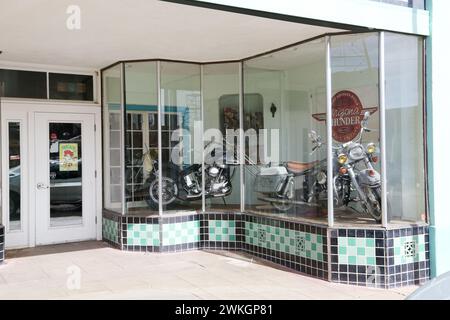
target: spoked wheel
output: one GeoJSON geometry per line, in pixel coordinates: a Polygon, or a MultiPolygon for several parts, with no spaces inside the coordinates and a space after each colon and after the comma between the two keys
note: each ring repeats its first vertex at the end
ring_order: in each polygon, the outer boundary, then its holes
{"type": "Polygon", "coordinates": [[[367,213],[378,222],[381,222],[382,218],[381,197],[381,187],[374,188],[366,187],[365,192],[367,196],[367,201],[365,205],[364,205],[366,213],[367,213]]]}
{"type": "Polygon", "coordinates": [[[286,201],[289,201],[287,200],[285,201],[281,201],[279,202],[275,201],[271,202],[271,205],[279,211],[286,212],[290,210],[293,206],[293,204],[286,201]]]}
{"type": "MultiPolygon", "coordinates": [[[[162,194],[161,198],[163,206],[167,207],[175,201],[178,195],[178,187],[174,180],[170,178],[166,177],[162,177],[162,194]]],[[[159,183],[158,179],[154,179],[149,186],[149,197],[147,201],[150,207],[156,210],[159,208],[159,183]]]]}

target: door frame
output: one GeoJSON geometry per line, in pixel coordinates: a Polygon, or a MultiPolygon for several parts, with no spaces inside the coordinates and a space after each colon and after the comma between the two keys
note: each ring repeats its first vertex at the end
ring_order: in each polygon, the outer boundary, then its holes
{"type": "MultiPolygon", "coordinates": [[[[21,188],[26,188],[24,194],[26,199],[21,200],[24,208],[21,213],[27,222],[23,230],[24,234],[23,237],[28,239],[19,244],[8,245],[8,236],[9,230],[5,227],[5,245],[6,249],[12,249],[36,246],[36,209],[34,205],[35,199],[35,168],[33,158],[31,155],[35,154],[34,132],[35,128],[35,123],[34,116],[36,112],[61,114],[62,113],[89,114],[94,115],[94,127],[95,143],[94,150],[96,176],[95,181],[95,194],[94,198],[95,204],[96,236],[96,240],[102,240],[102,143],[101,106],[98,104],[78,102],[40,101],[27,101],[16,99],[1,99],[0,103],[1,133],[6,132],[4,126],[9,119],[18,120],[17,117],[10,117],[9,114],[17,113],[22,115],[22,125],[24,129],[20,131],[25,133],[28,146],[22,149],[26,158],[23,166],[27,168],[23,171],[28,173],[27,185],[21,188]]],[[[8,153],[8,141],[2,134],[1,145],[1,176],[2,186],[1,190],[2,200],[2,223],[5,225],[8,220],[9,210],[8,204],[9,200],[9,176],[8,163],[6,158],[8,153]]]]}

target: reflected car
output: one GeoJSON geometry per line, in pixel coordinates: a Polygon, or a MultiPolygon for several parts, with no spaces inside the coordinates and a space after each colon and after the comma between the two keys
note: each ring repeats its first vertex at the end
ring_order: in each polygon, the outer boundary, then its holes
{"type": "MultiPolygon", "coordinates": [[[[50,152],[50,186],[51,190],[50,195],[50,205],[52,206],[64,204],[64,205],[81,206],[82,202],[82,160],[80,156],[77,160],[77,170],[73,171],[60,171],[60,165],[59,152],[50,152]]],[[[10,208],[10,219],[13,220],[18,219],[20,214],[20,197],[21,169],[20,165],[9,170],[10,208]]],[[[81,146],[80,141],[80,137],[76,137],[70,140],[62,140],[54,141],[53,144],[64,143],[77,143],[79,150],[81,146]]],[[[59,148],[54,149],[59,150],[59,148]]]]}

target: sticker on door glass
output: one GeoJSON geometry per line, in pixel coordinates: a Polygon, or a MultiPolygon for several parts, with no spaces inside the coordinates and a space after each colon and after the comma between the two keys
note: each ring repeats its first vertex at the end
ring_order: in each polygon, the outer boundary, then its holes
{"type": "Polygon", "coordinates": [[[59,159],[60,163],[59,168],[60,171],[78,171],[78,145],[75,143],[59,143],[59,159]]]}

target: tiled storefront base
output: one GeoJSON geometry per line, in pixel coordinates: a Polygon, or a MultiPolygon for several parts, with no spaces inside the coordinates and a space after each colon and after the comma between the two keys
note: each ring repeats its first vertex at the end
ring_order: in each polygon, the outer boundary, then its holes
{"type": "Polygon", "coordinates": [[[393,230],[373,229],[332,229],[322,226],[296,221],[287,221],[275,218],[250,214],[230,213],[196,213],[172,216],[154,217],[144,217],[122,216],[109,212],[103,212],[103,239],[114,247],[130,251],[159,252],[173,252],[203,249],[240,251],[302,273],[325,280],[347,284],[388,288],[422,283],[429,279],[429,256],[428,227],[405,227],[393,230]]]}
{"type": "Polygon", "coordinates": [[[0,224],[0,265],[3,261],[5,256],[4,247],[5,249],[4,232],[4,226],[0,224]]]}
{"type": "Polygon", "coordinates": [[[330,229],[331,280],[340,283],[390,288],[409,285],[422,284],[430,278],[429,253],[429,232],[426,226],[413,226],[392,230],[330,229]]]}

